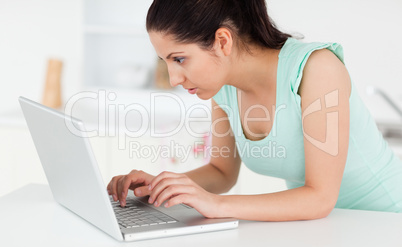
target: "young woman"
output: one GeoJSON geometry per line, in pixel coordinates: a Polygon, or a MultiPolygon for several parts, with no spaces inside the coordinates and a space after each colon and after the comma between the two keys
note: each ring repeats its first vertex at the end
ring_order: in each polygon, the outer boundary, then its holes
{"type": "Polygon", "coordinates": [[[268,16],[265,0],[154,0],[147,17],[147,28],[150,39],[157,53],[167,64],[172,86],[181,86],[202,99],[212,99],[212,150],[210,163],[195,170],[182,174],[164,172],[155,177],[144,172],[134,170],[128,174],[114,177],[108,185],[109,194],[124,207],[129,188],[137,196],[149,195],[149,204],[168,207],[181,203],[190,205],[207,217],[234,217],[239,219],[271,221],[305,220],[326,217],[334,207],[397,212],[402,212],[402,163],[394,154],[383,139],[372,118],[360,99],[344,65],[342,47],[335,43],[304,43],[278,30],[268,16]],[[289,189],[281,192],[256,195],[218,195],[229,190],[236,182],[239,172],[241,161],[252,170],[258,173],[285,179],[289,189]],[[275,155],[268,149],[274,145],[280,152],[275,155]]]}

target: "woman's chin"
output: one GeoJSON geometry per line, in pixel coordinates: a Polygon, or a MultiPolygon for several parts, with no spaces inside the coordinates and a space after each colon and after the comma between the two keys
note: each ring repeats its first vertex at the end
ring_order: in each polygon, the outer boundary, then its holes
{"type": "Polygon", "coordinates": [[[212,98],[213,96],[208,94],[204,94],[198,90],[196,94],[198,98],[200,98],[202,100],[208,100],[212,98]]]}

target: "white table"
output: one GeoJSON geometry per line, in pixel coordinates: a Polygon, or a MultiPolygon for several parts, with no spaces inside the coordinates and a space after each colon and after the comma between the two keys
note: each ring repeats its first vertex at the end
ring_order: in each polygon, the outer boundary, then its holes
{"type": "Polygon", "coordinates": [[[239,229],[216,232],[166,238],[136,242],[121,243],[115,240],[55,202],[47,185],[31,184],[0,198],[0,246],[89,246],[157,246],[170,247],[187,246],[196,247],[228,246],[232,247],[239,246],[320,246],[332,246],[336,247],[351,246],[355,247],[366,246],[402,246],[402,214],[366,211],[335,209],[328,217],[319,220],[288,222],[260,222],[240,221],[239,229]]]}

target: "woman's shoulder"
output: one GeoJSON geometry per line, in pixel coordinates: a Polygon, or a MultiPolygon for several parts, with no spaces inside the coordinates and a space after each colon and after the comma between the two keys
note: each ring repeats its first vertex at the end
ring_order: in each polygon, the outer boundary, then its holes
{"type": "MultiPolygon", "coordinates": [[[[340,60],[344,65],[344,60],[343,47],[339,43],[333,42],[306,42],[292,38],[288,38],[280,53],[281,69],[280,73],[287,78],[283,78],[290,83],[290,87],[295,95],[297,96],[301,80],[305,72],[305,67],[307,63],[312,64],[322,63],[321,67],[326,65],[331,66],[330,64],[340,60]]],[[[312,68],[316,66],[308,66],[312,68]]]]}
{"type": "Polygon", "coordinates": [[[312,52],[304,68],[303,73],[304,74],[298,92],[301,96],[306,95],[312,94],[313,98],[321,95],[322,96],[331,91],[337,90],[344,91],[349,97],[351,89],[351,83],[350,79],[349,74],[345,66],[335,55],[335,54],[327,49],[323,49],[312,52]]]}
{"type": "Polygon", "coordinates": [[[300,59],[307,58],[312,52],[316,50],[325,49],[329,50],[333,53],[344,63],[343,49],[342,45],[336,42],[307,42],[299,39],[293,38],[288,38],[283,47],[279,55],[281,58],[287,57],[291,59],[300,58],[300,59]]]}

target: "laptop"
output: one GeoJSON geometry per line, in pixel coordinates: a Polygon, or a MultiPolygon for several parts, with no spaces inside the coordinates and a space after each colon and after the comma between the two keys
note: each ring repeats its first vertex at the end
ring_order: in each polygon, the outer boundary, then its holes
{"type": "Polygon", "coordinates": [[[131,196],[127,200],[127,206],[123,209],[118,203],[114,202],[108,194],[87,136],[83,122],[73,117],[64,114],[23,97],[18,97],[26,121],[45,173],[55,201],[119,241],[131,241],[214,231],[232,229],[238,227],[238,220],[232,218],[218,219],[210,219],[206,218],[193,208],[183,204],[177,205],[170,208],[159,207],[157,208],[147,203],[147,198],[131,196]]]}

